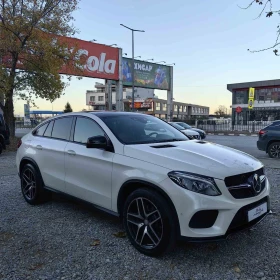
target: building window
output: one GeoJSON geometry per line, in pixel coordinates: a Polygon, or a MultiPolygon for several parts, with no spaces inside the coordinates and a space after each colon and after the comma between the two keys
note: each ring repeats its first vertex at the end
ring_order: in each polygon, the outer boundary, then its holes
{"type": "Polygon", "coordinates": [[[157,102],[156,105],[156,111],[160,111],[161,110],[160,103],[157,102]]]}
{"type": "Polygon", "coordinates": [[[90,101],[94,102],[95,100],[95,96],[90,96],[90,101]]]}
{"type": "Polygon", "coordinates": [[[98,96],[98,101],[104,101],[104,96],[98,96]]]}
{"type": "Polygon", "coordinates": [[[178,106],[176,105],[174,105],[174,112],[178,112],[178,106]]]}
{"type": "Polygon", "coordinates": [[[248,101],[248,90],[237,90],[239,91],[235,91],[234,96],[233,104],[246,104],[248,101]]]}
{"type": "Polygon", "coordinates": [[[183,106],[183,112],[187,112],[187,106],[183,106]]]}
{"type": "Polygon", "coordinates": [[[167,110],[167,105],[168,104],[164,103],[162,105],[162,110],[165,111],[167,110]]]}
{"type": "Polygon", "coordinates": [[[182,112],[182,108],[184,107],[179,105],[178,108],[179,108],[179,112],[182,112]]]}

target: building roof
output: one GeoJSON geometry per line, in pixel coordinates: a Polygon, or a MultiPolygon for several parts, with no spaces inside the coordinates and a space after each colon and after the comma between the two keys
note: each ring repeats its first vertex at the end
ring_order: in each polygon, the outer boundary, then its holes
{"type": "Polygon", "coordinates": [[[243,89],[253,87],[261,87],[276,86],[280,86],[280,79],[275,79],[277,80],[267,80],[263,81],[247,82],[242,83],[228,84],[227,87],[228,90],[231,91],[234,89],[243,89]]]}

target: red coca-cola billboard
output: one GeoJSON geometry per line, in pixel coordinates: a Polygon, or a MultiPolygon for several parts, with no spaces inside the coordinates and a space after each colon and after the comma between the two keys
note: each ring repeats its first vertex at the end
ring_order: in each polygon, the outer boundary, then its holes
{"type": "Polygon", "coordinates": [[[106,79],[115,80],[119,80],[119,50],[120,49],[100,44],[98,44],[78,39],[66,37],[63,37],[62,40],[71,46],[71,45],[78,49],[78,54],[83,62],[84,67],[82,73],[75,72],[74,68],[68,65],[67,67],[65,66],[60,70],[60,74],[76,75],[88,77],[106,79]]]}
{"type": "MultiPolygon", "coordinates": [[[[79,59],[82,63],[83,67],[79,71],[74,67],[75,63],[74,58],[73,61],[62,67],[59,72],[61,74],[65,74],[70,75],[104,79],[115,80],[119,80],[119,49],[108,46],[102,44],[98,44],[74,38],[58,36],[52,36],[51,39],[52,42],[56,42],[58,40],[60,42],[71,51],[73,51],[73,58],[75,55],[75,59],[79,59]]],[[[16,67],[19,69],[24,69],[24,64],[25,54],[21,54],[18,63],[16,67]]],[[[3,61],[7,66],[8,68],[11,67],[11,59],[8,57],[4,57],[3,61]]],[[[49,39],[50,35],[45,33],[41,35],[49,39]]]]}

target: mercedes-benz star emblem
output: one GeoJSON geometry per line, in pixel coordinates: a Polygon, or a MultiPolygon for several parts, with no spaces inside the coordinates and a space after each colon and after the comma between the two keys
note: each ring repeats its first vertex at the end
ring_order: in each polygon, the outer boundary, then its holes
{"type": "Polygon", "coordinates": [[[259,176],[257,175],[259,174],[255,174],[253,178],[252,186],[255,192],[258,193],[261,191],[261,181],[259,176]]]}

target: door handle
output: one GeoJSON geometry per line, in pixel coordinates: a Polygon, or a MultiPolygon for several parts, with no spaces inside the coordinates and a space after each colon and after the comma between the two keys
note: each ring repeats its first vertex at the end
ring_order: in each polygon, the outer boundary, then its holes
{"type": "Polygon", "coordinates": [[[68,150],[67,153],[70,155],[74,155],[72,156],[76,155],[76,152],[72,150],[68,150]]]}
{"type": "Polygon", "coordinates": [[[40,145],[38,145],[35,147],[39,150],[42,150],[44,148],[40,145]]]}

